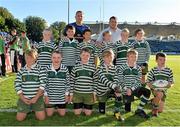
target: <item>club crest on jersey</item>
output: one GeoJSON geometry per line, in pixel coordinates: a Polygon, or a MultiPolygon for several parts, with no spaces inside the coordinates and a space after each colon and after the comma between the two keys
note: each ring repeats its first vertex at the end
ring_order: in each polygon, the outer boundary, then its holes
{"type": "Polygon", "coordinates": [[[26,80],[25,76],[22,76],[22,81],[25,82],[26,80]]]}

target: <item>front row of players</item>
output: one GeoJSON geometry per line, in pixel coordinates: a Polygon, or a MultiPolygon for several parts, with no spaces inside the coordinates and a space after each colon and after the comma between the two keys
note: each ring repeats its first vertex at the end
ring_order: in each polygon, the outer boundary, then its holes
{"type": "MultiPolygon", "coordinates": [[[[18,73],[15,82],[15,88],[19,98],[17,105],[18,111],[16,118],[19,121],[23,121],[31,110],[35,112],[35,115],[38,120],[44,120],[46,115],[48,116],[52,116],[56,109],[60,116],[64,116],[66,112],[66,104],[73,102],[75,115],[79,115],[83,112],[86,115],[92,115],[93,104],[98,100],[99,104],[99,113],[105,114],[106,105],[107,99],[111,96],[115,97],[114,106],[114,115],[117,120],[123,121],[124,119],[122,116],[120,108],[121,108],[123,104],[123,100],[130,97],[135,96],[139,98],[140,102],[135,113],[137,115],[144,118],[150,118],[144,111],[144,107],[149,100],[150,95],[151,91],[141,85],[141,76],[142,74],[141,69],[136,63],[138,55],[137,51],[133,49],[128,50],[127,55],[127,63],[123,65],[117,67],[113,65],[114,54],[112,50],[105,50],[102,55],[105,63],[96,69],[94,65],[89,64],[89,61],[91,54],[90,50],[86,48],[83,48],[80,53],[81,60],[79,64],[75,65],[70,75],[67,68],[61,63],[63,55],[58,51],[53,52],[51,57],[52,63],[47,69],[42,68],[36,63],[37,57],[37,52],[33,49],[26,52],[25,57],[26,62],[26,66],[22,68],[18,73]]],[[[154,95],[153,101],[152,102],[153,106],[152,115],[157,116],[159,112],[163,112],[163,105],[165,100],[166,94],[166,90],[158,90],[153,88],[153,82],[157,80],[162,79],[168,81],[167,87],[170,88],[173,83],[173,75],[171,69],[165,67],[166,54],[162,53],[157,53],[156,57],[157,67],[153,68],[148,74],[147,83],[151,90],[154,95]]]]}

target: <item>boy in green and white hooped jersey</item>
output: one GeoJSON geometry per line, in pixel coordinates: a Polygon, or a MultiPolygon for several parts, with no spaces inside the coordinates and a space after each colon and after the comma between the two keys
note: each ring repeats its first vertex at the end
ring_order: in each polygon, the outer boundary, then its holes
{"type": "Polygon", "coordinates": [[[51,42],[52,33],[51,29],[47,28],[48,29],[43,30],[43,38],[42,42],[40,42],[35,46],[38,51],[38,56],[37,63],[41,65],[41,67],[45,68],[49,66],[50,64],[51,66],[51,55],[54,50],[57,50],[57,48],[56,44],[52,41],[51,42]]]}
{"type": "Polygon", "coordinates": [[[124,119],[121,114],[120,112],[120,108],[122,105],[122,92],[121,94],[117,91],[118,89],[121,90],[120,82],[116,66],[113,65],[114,54],[112,50],[110,48],[109,50],[105,50],[102,55],[104,62],[104,64],[99,67],[98,67],[96,75],[97,77],[97,81],[98,83],[96,87],[96,91],[99,103],[99,112],[103,114],[105,114],[105,110],[106,106],[105,106],[107,101],[111,95],[111,93],[114,98],[115,96],[115,103],[114,114],[117,120],[124,121],[124,119]]]}
{"type": "Polygon", "coordinates": [[[74,111],[75,115],[80,115],[82,111],[83,107],[85,115],[91,115],[94,102],[96,101],[95,90],[96,83],[95,80],[95,65],[89,64],[89,61],[91,53],[89,49],[87,48],[83,48],[81,51],[80,55],[81,59],[81,63],[76,65],[75,66],[72,71],[71,76],[71,80],[70,78],[71,83],[70,96],[70,102],[73,101],[74,105],[74,111]]]}
{"type": "MultiPolygon", "coordinates": [[[[93,64],[96,65],[97,63],[98,52],[94,42],[92,42],[91,37],[91,30],[89,29],[87,29],[83,31],[83,38],[84,38],[82,42],[80,43],[78,43],[78,54],[80,54],[81,49],[84,48],[89,48],[90,51],[91,49],[91,54],[92,52],[89,62],[89,64],[93,64]]],[[[78,63],[80,61],[80,57],[79,59],[78,63]]]]}
{"type": "Polygon", "coordinates": [[[32,111],[31,110],[35,111],[35,115],[38,120],[44,120],[45,118],[44,105],[43,96],[45,85],[45,77],[46,77],[44,69],[36,63],[37,57],[37,53],[35,50],[31,50],[27,52],[26,51],[25,58],[27,64],[23,67],[20,70],[17,74],[17,76],[15,82],[15,89],[19,97],[17,104],[17,107],[18,111],[16,117],[17,120],[19,121],[23,121],[26,117],[28,112],[32,111]]]}
{"type": "Polygon", "coordinates": [[[138,56],[138,52],[136,50],[132,49],[129,49],[127,53],[127,63],[118,67],[118,72],[120,79],[121,83],[122,81],[122,87],[124,92],[125,90],[124,97],[128,96],[127,97],[135,96],[139,98],[140,98],[140,103],[136,111],[135,110],[135,114],[141,117],[145,118],[149,118],[149,116],[145,113],[144,109],[145,103],[146,105],[150,96],[150,90],[146,88],[141,85],[141,76],[142,74],[141,67],[136,64],[136,63],[138,56]]]}
{"type": "Polygon", "coordinates": [[[144,39],[144,35],[145,33],[143,29],[140,28],[136,30],[135,33],[135,40],[132,44],[132,48],[136,49],[138,53],[138,56],[137,63],[142,69],[142,77],[141,82],[144,87],[145,85],[145,75],[147,74],[148,70],[148,64],[151,52],[151,50],[148,42],[144,39]]]}
{"type": "Polygon", "coordinates": [[[68,25],[67,25],[65,29],[66,31],[66,37],[62,38],[59,44],[59,51],[61,51],[63,55],[62,64],[66,65],[67,69],[68,67],[69,73],[71,73],[72,69],[75,65],[77,62],[77,60],[79,55],[77,49],[78,45],[78,41],[74,38],[75,30],[74,26],[68,25]]]}
{"type": "Polygon", "coordinates": [[[119,66],[126,63],[127,61],[127,53],[128,49],[132,48],[131,47],[131,44],[128,40],[129,34],[129,30],[126,28],[124,28],[121,32],[121,40],[120,40],[116,42],[114,48],[115,46],[115,54],[116,60],[115,65],[118,66],[119,66]]]}
{"type": "Polygon", "coordinates": [[[61,52],[57,51],[53,51],[52,56],[52,65],[49,66],[46,71],[46,76],[45,99],[46,108],[47,116],[52,116],[54,113],[55,108],[57,108],[58,113],[60,116],[64,116],[66,112],[66,103],[68,102],[68,98],[70,87],[70,81],[69,83],[70,77],[67,67],[61,63],[62,59],[62,55],[61,52]]]}
{"type": "Polygon", "coordinates": [[[172,70],[165,65],[166,63],[166,54],[161,52],[160,52],[156,54],[156,58],[157,66],[151,69],[149,73],[148,72],[147,80],[147,84],[150,88],[151,89],[154,96],[153,102],[152,100],[153,106],[152,115],[157,117],[159,112],[163,112],[165,100],[167,92],[167,90],[155,90],[153,86],[152,85],[154,81],[160,80],[164,80],[168,81],[168,83],[167,88],[171,88],[172,87],[174,83],[173,74],[172,70]]]}
{"type": "Polygon", "coordinates": [[[99,56],[98,54],[100,61],[100,65],[103,65],[104,63],[102,56],[102,53],[106,50],[112,49],[114,53],[115,51],[114,43],[112,41],[112,36],[110,31],[105,31],[103,34],[103,41],[101,47],[99,49],[99,56]]]}

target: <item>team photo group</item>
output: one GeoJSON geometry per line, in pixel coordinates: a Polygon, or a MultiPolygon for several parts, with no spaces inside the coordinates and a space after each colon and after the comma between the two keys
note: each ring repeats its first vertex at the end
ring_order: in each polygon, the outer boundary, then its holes
{"type": "MultiPolygon", "coordinates": [[[[73,111],[76,116],[81,115],[90,116],[93,112],[93,105],[97,103],[99,114],[106,114],[106,102],[112,97],[114,102],[113,110],[115,120],[122,121],[127,120],[123,118],[122,107],[123,107],[124,112],[131,112],[131,103],[134,103],[134,96],[140,101],[134,114],[144,119],[148,119],[151,117],[158,117],[159,113],[162,113],[163,111],[168,89],[172,87],[174,83],[172,70],[166,66],[166,54],[162,52],[157,52],[155,56],[156,66],[152,68],[148,68],[148,64],[151,53],[151,50],[149,44],[145,38],[145,33],[143,29],[139,28],[134,31],[129,31],[128,28],[120,29],[118,27],[118,21],[115,16],[109,17],[109,27],[105,29],[101,32],[96,40],[91,39],[92,31],[87,25],[83,24],[83,17],[84,15],[82,11],[77,11],[75,15],[75,22],[67,25],[64,30],[64,35],[57,44],[53,42],[53,36],[52,31],[49,27],[43,30],[43,34],[42,41],[32,46],[24,31],[21,32],[21,36],[17,36],[16,28],[11,30],[11,39],[9,43],[11,67],[13,72],[18,73],[14,82],[15,90],[18,96],[17,105],[17,113],[16,118],[19,122],[25,120],[29,112],[34,112],[36,119],[43,120],[47,117],[53,116],[53,114],[58,113],[61,117],[66,115],[68,103],[73,105],[73,111]],[[148,114],[144,108],[146,104],[151,104],[151,115],[148,114]],[[130,32],[134,33],[135,40],[131,42],[128,40],[130,32]],[[20,60],[21,66],[17,65],[20,60]],[[18,53],[20,48],[22,54],[18,53]]],[[[5,53],[5,46],[1,36],[0,43],[0,53],[2,66],[1,67],[2,75],[6,76],[5,53]]]]}

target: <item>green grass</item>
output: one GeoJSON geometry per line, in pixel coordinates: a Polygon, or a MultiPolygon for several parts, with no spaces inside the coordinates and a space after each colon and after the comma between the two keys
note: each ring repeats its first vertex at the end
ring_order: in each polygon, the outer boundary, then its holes
{"type": "MultiPolygon", "coordinates": [[[[43,121],[39,121],[35,120],[34,115],[33,113],[28,115],[27,119],[25,121],[21,122],[16,121],[15,118],[16,113],[14,112],[0,112],[0,124],[1,126],[6,125],[12,125],[10,126],[17,125],[25,125],[34,126],[32,125],[40,126],[44,125],[46,126],[50,126],[54,125],[58,126],[63,125],[70,126],[74,125],[85,126],[122,126],[120,125],[129,126],[166,126],[164,125],[171,126],[180,125],[180,104],[179,100],[180,96],[180,86],[179,88],[180,80],[180,56],[168,56],[167,61],[167,65],[173,70],[174,74],[175,84],[168,92],[168,96],[166,100],[165,111],[156,118],[154,117],[148,120],[142,119],[137,116],[134,116],[134,112],[139,101],[134,102],[132,107],[133,111],[124,115],[125,119],[125,120],[124,124],[118,121],[117,122],[113,116],[113,112],[109,111],[105,115],[101,115],[96,112],[94,112],[92,116],[86,116],[82,115],[78,117],[76,116],[71,112],[67,112],[66,116],[65,117],[61,117],[56,114],[52,117],[48,118],[47,119],[43,121]]],[[[0,109],[6,108],[16,108],[16,103],[17,97],[14,88],[13,82],[15,78],[15,74],[9,74],[9,77],[5,78],[0,78],[0,109]]],[[[107,105],[107,110],[109,110],[113,108],[113,102],[114,101],[110,100],[107,105]]],[[[154,66],[155,66],[154,56],[152,56],[150,62],[150,68],[154,66]]],[[[97,108],[97,104],[94,106],[96,110],[97,108]]],[[[68,108],[72,109],[72,106],[68,106],[68,108]]],[[[146,111],[150,113],[150,108],[146,111]]]]}

